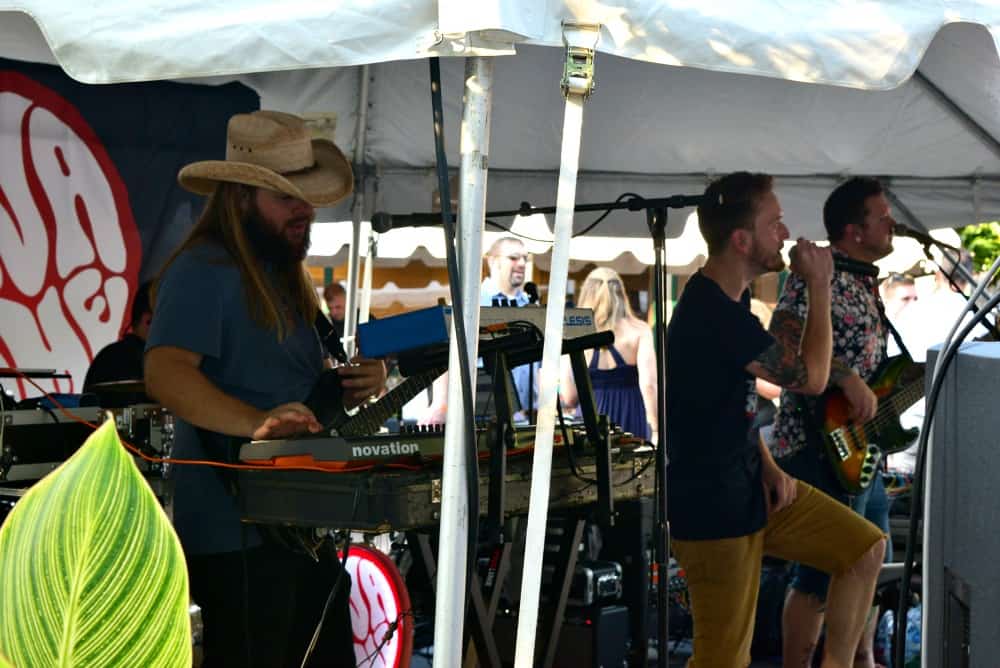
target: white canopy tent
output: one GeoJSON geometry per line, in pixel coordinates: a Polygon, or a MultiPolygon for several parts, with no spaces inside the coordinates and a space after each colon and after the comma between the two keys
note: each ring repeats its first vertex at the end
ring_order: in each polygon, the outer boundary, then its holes
{"type": "MultiPolygon", "coordinates": [[[[742,168],[778,174],[779,191],[793,235],[822,238],[819,213],[824,196],[847,173],[884,176],[901,203],[927,228],[950,227],[1000,217],[1000,143],[1000,72],[993,27],[1000,26],[1000,7],[988,2],[934,3],[879,2],[715,3],[710,9],[687,2],[556,2],[538,8],[534,2],[401,2],[333,3],[205,2],[196,4],[108,2],[93,6],[47,0],[0,2],[0,56],[58,63],[72,76],[89,83],[234,75],[260,93],[262,106],[302,113],[336,113],[336,139],[349,156],[355,146],[360,67],[348,67],[371,62],[364,160],[374,178],[369,178],[371,209],[402,213],[429,210],[435,179],[424,56],[513,54],[496,60],[487,210],[516,208],[521,201],[544,206],[554,201],[558,155],[561,99],[556,82],[561,73],[562,50],[530,45],[560,46],[560,19],[603,22],[595,95],[589,103],[582,150],[578,202],[611,201],[626,190],[650,197],[699,192],[710,176],[742,168]]],[[[455,137],[461,113],[462,65],[458,58],[444,61],[445,129],[455,137]]],[[[641,215],[614,213],[594,231],[596,235],[642,237],[647,234],[641,215]]],[[[347,206],[321,214],[323,220],[349,220],[347,206]]],[[[447,143],[449,164],[458,165],[458,140],[447,143]]],[[[685,214],[676,213],[667,236],[678,236],[685,214]]],[[[575,230],[596,217],[579,215],[575,230]]]]}
{"type": "MultiPolygon", "coordinates": [[[[260,92],[262,106],[301,113],[337,113],[336,140],[349,155],[360,147],[356,168],[370,174],[366,195],[376,208],[393,212],[426,211],[435,182],[425,64],[418,61],[429,56],[497,56],[491,94],[488,209],[514,209],[522,200],[541,206],[554,202],[559,164],[562,52],[560,45],[563,19],[603,24],[597,62],[598,89],[587,107],[576,201],[586,203],[613,200],[626,190],[650,197],[699,193],[710,176],[742,168],[777,174],[779,191],[793,235],[822,238],[818,212],[827,193],[846,173],[883,176],[907,222],[928,228],[959,225],[999,217],[1000,113],[995,104],[1000,87],[996,40],[1000,29],[1000,7],[991,2],[720,2],[708,7],[688,1],[604,3],[592,0],[478,2],[374,0],[362,3],[281,2],[208,0],[198,3],[108,1],[100,4],[45,0],[0,1],[0,56],[59,63],[73,77],[89,83],[208,77],[206,84],[235,76],[260,92]],[[368,103],[358,110],[362,90],[368,103]]],[[[463,65],[455,59],[444,62],[445,129],[454,134],[460,126],[463,65]]],[[[603,235],[644,237],[645,222],[636,215],[614,214],[599,228],[603,235]]],[[[459,165],[459,141],[447,141],[449,164],[459,165]]],[[[676,212],[667,233],[676,237],[686,213],[676,212]]],[[[346,209],[323,213],[326,220],[346,220],[346,209]]],[[[576,230],[592,218],[578,215],[576,230]]]]}

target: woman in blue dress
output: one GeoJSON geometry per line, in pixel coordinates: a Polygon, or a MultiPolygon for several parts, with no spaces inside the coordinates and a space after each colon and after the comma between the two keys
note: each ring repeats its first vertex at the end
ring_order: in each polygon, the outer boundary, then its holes
{"type": "MultiPolygon", "coordinates": [[[[656,442],[658,428],[656,400],[657,385],[655,354],[651,329],[647,324],[635,316],[630,306],[623,282],[618,273],[609,268],[597,268],[588,275],[581,288],[576,306],[593,309],[596,329],[600,331],[610,330],[614,332],[615,340],[613,346],[585,352],[598,411],[629,433],[656,442]]],[[[564,410],[574,410],[578,403],[578,398],[567,358],[565,357],[560,392],[564,410]]]]}

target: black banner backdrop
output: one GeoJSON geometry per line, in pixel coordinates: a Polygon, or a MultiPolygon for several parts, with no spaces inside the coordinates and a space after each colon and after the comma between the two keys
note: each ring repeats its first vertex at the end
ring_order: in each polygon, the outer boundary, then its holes
{"type": "MultiPolygon", "coordinates": [[[[140,282],[153,277],[199,215],[204,200],[181,189],[176,180],[177,171],[189,161],[224,158],[226,125],[230,115],[259,108],[258,94],[239,83],[215,86],[159,82],[94,86],[75,82],[58,67],[0,59],[0,367],[49,368],[69,373],[73,378],[41,383],[48,391],[79,393],[89,361],[105,345],[117,339],[127,327],[132,296],[140,282]]],[[[21,398],[39,393],[24,382],[0,379],[6,389],[21,398]]]]}

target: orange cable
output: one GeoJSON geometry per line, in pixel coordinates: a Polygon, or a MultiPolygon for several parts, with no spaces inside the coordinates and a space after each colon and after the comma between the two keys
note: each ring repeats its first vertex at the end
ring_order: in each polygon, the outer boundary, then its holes
{"type": "MultiPolygon", "coordinates": [[[[397,463],[363,464],[334,470],[324,467],[318,466],[296,465],[292,466],[237,464],[206,460],[163,458],[148,455],[132,444],[118,436],[123,446],[132,454],[150,463],[158,463],[213,466],[219,468],[242,470],[303,470],[337,474],[369,471],[379,467],[417,471],[423,467],[397,463]]],[[[37,389],[57,407],[60,411],[72,420],[85,425],[95,430],[99,429],[99,425],[92,424],[76,415],[60,403],[57,399],[26,375],[14,369],[17,374],[37,389]]]]}

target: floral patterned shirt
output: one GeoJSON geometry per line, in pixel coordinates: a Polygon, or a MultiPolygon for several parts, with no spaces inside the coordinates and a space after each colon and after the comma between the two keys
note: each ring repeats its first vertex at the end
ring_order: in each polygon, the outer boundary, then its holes
{"type": "MultiPolygon", "coordinates": [[[[870,381],[886,356],[887,329],[881,314],[876,278],[835,270],[832,283],[833,358],[853,369],[866,381],[870,381]]],[[[807,443],[807,430],[814,420],[818,398],[782,390],[779,410],[775,421],[773,438],[769,445],[774,458],[786,457],[802,449],[807,443]]],[[[789,274],[775,311],[788,310],[804,323],[808,310],[806,285],[799,275],[789,274]]],[[[844,255],[834,248],[834,255],[844,255]]]]}

